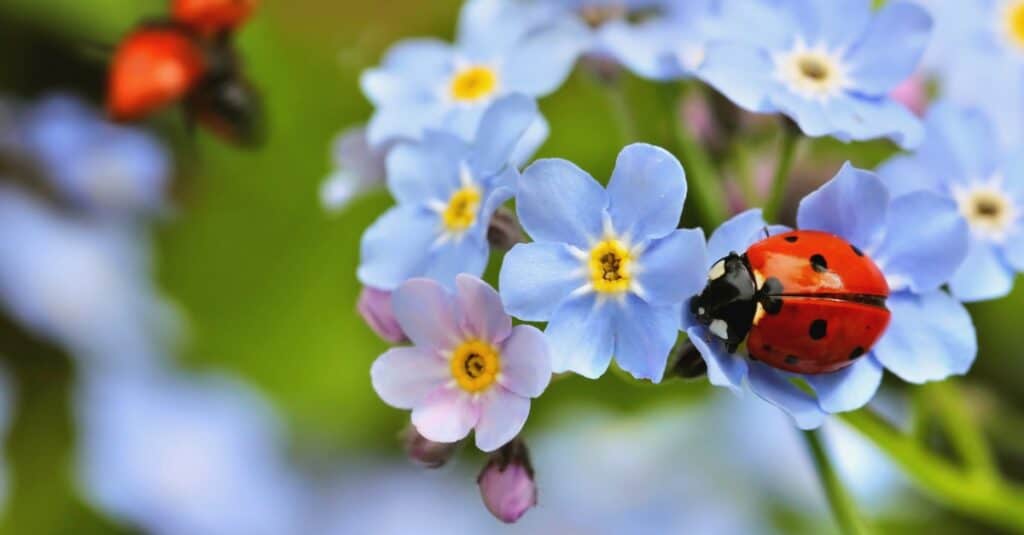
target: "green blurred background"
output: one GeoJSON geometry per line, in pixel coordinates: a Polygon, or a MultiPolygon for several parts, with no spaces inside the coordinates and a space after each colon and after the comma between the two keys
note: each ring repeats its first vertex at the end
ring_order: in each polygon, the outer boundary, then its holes
{"type": "MultiPolygon", "coordinates": [[[[361,232],[391,203],[383,191],[361,199],[338,215],[327,214],[320,206],[318,189],[331,168],[329,146],[337,132],[367,120],[372,110],[359,91],[358,77],[393,41],[412,36],[451,37],[460,1],[381,0],[373,2],[326,0],[268,0],[238,38],[250,76],[265,94],[270,127],[268,142],[257,151],[238,150],[202,132],[190,139],[175,112],[154,119],[151,126],[173,145],[177,155],[176,216],[157,227],[157,255],[159,284],[186,316],[189,336],[178,356],[184,368],[227,370],[247,379],[274,402],[288,421],[296,458],[325,459],[399,450],[396,434],[408,415],[385,406],[370,389],[369,363],[387,347],[362,323],[354,308],[359,286],[354,275],[361,232]]],[[[10,494],[1,525],[10,534],[119,532],[73,496],[70,473],[73,427],[67,404],[74,371],[60,355],[15,355],[5,352],[19,382],[19,398],[7,455],[12,469],[10,494]]],[[[0,0],[0,93],[29,98],[55,89],[68,89],[100,102],[105,78],[105,50],[144,17],[159,17],[166,8],[161,0],[0,0]]],[[[1009,298],[971,308],[980,332],[981,356],[966,383],[977,414],[999,445],[1005,471],[1024,478],[1024,419],[1015,416],[1024,405],[1024,330],[1019,327],[1024,307],[1024,283],[1009,298]]],[[[553,130],[540,155],[568,158],[598,177],[608,177],[618,149],[631,139],[619,129],[605,90],[588,74],[577,71],[563,89],[540,104],[553,130]]],[[[598,382],[576,378],[556,382],[535,405],[527,430],[546,426],[567,402],[601,404],[626,412],[729,394],[712,391],[704,382],[640,385],[610,374],[598,382]]],[[[869,167],[893,150],[888,144],[849,146],[819,141],[801,156],[821,172],[798,185],[807,188],[830,177],[844,158],[869,167]]],[[[639,110],[639,124],[657,124],[665,118],[651,85],[626,79],[627,93],[639,110]]],[[[936,509],[935,525],[954,531],[976,527],[971,521],[936,509]]],[[[644,141],[659,142],[657,128],[644,128],[644,141]]]]}

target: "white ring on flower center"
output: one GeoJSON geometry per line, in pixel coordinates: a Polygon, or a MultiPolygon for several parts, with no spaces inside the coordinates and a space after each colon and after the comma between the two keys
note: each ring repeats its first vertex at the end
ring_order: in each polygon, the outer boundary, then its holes
{"type": "Polygon", "coordinates": [[[459,172],[460,187],[452,193],[448,199],[432,199],[427,206],[438,214],[440,231],[434,247],[450,242],[459,242],[467,233],[471,229],[480,224],[480,212],[483,208],[484,198],[484,190],[474,179],[472,172],[465,162],[461,162],[459,172]],[[461,202],[459,206],[454,205],[461,202]]]}
{"type": "Polygon", "coordinates": [[[790,51],[773,54],[775,68],[774,75],[776,79],[794,92],[808,99],[826,100],[837,95],[849,86],[848,69],[842,62],[841,51],[829,51],[823,43],[810,48],[802,38],[798,38],[790,51]]]}
{"type": "Polygon", "coordinates": [[[569,295],[570,299],[579,297],[593,293],[597,294],[596,306],[601,306],[609,300],[624,304],[627,295],[633,294],[642,298],[646,295],[644,289],[639,283],[636,276],[642,272],[641,256],[645,249],[645,244],[633,244],[630,236],[616,233],[610,219],[606,213],[603,223],[603,234],[598,237],[592,237],[586,250],[570,246],[569,250],[582,264],[572,275],[583,279],[584,283],[569,295]],[[600,267],[603,275],[608,269],[615,268],[616,281],[626,279],[621,285],[614,282],[596,281],[595,267],[600,267]],[[607,261],[610,265],[595,266],[595,253],[598,249],[604,252],[614,252],[616,259],[607,261]]]}
{"type": "Polygon", "coordinates": [[[982,239],[995,242],[1000,242],[1004,241],[1013,224],[1022,214],[1009,195],[1002,187],[1003,179],[999,174],[986,181],[974,183],[965,187],[954,187],[953,196],[957,203],[960,211],[968,223],[973,234],[982,239]]]}

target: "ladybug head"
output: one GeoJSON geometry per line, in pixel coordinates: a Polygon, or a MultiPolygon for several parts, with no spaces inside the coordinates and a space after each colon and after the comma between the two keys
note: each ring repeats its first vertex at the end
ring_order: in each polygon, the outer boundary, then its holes
{"type": "Polygon", "coordinates": [[[734,252],[716,262],[709,271],[707,284],[702,292],[691,300],[690,310],[700,323],[708,327],[710,332],[725,343],[731,353],[744,341],[752,326],[757,306],[757,291],[754,276],[745,258],[734,252]]]}

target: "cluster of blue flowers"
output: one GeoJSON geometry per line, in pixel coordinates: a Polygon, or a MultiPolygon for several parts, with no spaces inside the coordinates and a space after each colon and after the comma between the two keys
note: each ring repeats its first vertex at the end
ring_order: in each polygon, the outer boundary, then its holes
{"type": "MultiPolygon", "coordinates": [[[[541,1],[519,0],[469,0],[461,15],[456,46],[421,39],[398,43],[363,79],[363,90],[377,108],[364,136],[386,166],[380,177],[398,203],[364,233],[358,278],[366,287],[359,308],[382,337],[393,342],[412,340],[415,354],[399,362],[390,351],[374,365],[374,386],[388,404],[413,410],[413,422],[425,438],[445,443],[463,438],[476,426],[480,447],[495,450],[492,425],[520,431],[526,412],[509,404],[499,425],[480,416],[495,411],[490,389],[508,380],[499,342],[472,346],[480,338],[459,325],[459,318],[485,316],[506,325],[506,314],[525,322],[544,322],[544,350],[535,346],[531,367],[597,378],[614,362],[635,378],[660,382],[682,331],[703,357],[710,382],[741,394],[746,388],[790,414],[801,429],[818,428],[829,414],[858,409],[875,397],[885,370],[915,384],[967,373],[978,351],[974,327],[963,302],[1006,296],[1024,265],[1024,166],[1024,138],[997,130],[984,110],[971,108],[950,88],[949,100],[933,104],[922,121],[911,108],[925,101],[924,82],[930,75],[947,84],[957,69],[938,71],[925,59],[936,23],[944,15],[907,1],[892,1],[875,11],[868,0],[541,1]],[[543,159],[524,166],[548,129],[532,100],[555,91],[580,59],[661,83],[692,79],[710,86],[743,111],[783,115],[808,137],[828,136],[845,142],[887,138],[905,150],[873,172],[848,164],[798,204],[797,229],[823,231],[846,240],[878,265],[889,286],[890,325],[864,358],[834,373],[801,375],[777,369],[731,350],[690,312],[689,300],[707,284],[709,268],[719,259],[784,229],[755,209],[740,213],[711,232],[678,228],[687,192],[686,172],[672,153],[641,142],[622,149],[607,187],[568,160],[543,159]],[[497,294],[473,302],[463,297],[464,285],[479,286],[491,256],[488,237],[509,229],[498,217],[512,198],[518,223],[532,241],[513,246],[501,260],[497,294]]],[[[1001,42],[1016,55],[1024,52],[1024,1],[986,12],[1006,19],[1001,42]]],[[[1006,88],[979,89],[977,75],[968,93],[977,98],[1006,88]]],[[[1013,75],[1024,80],[1024,62],[1013,65],[1013,75]]],[[[528,397],[539,395],[544,387],[538,379],[528,397]]]]}

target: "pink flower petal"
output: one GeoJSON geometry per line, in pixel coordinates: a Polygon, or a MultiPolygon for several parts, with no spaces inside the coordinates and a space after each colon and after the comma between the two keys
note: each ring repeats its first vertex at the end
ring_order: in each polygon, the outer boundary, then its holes
{"type": "Polygon", "coordinates": [[[429,279],[409,279],[393,292],[391,302],[394,315],[405,334],[416,346],[444,350],[451,349],[460,339],[455,322],[455,309],[453,297],[437,282],[429,279]]]}
{"type": "Polygon", "coordinates": [[[534,327],[525,325],[520,325],[515,327],[502,348],[501,359],[500,384],[515,394],[530,398],[538,397],[546,388],[551,379],[551,359],[547,341],[543,333],[534,327]]]}
{"type": "Polygon", "coordinates": [[[482,399],[479,421],[476,425],[475,441],[478,448],[486,452],[494,451],[514,438],[521,430],[528,416],[530,407],[530,400],[509,391],[497,385],[489,391],[482,399]]]}
{"type": "Polygon", "coordinates": [[[469,394],[457,388],[442,386],[429,394],[412,411],[412,422],[421,435],[430,440],[437,442],[454,442],[465,438],[469,432],[477,423],[480,417],[480,409],[469,394]]]}
{"type": "Polygon", "coordinates": [[[500,343],[508,337],[512,328],[512,320],[505,311],[499,295],[493,288],[479,278],[470,275],[462,274],[456,277],[456,298],[458,303],[459,325],[465,335],[478,338],[493,343],[500,343]]]}
{"type": "Polygon", "coordinates": [[[388,350],[375,361],[371,368],[371,378],[374,389],[384,402],[397,408],[411,409],[419,404],[429,394],[452,378],[447,364],[441,357],[413,347],[401,347],[388,350]]]}

